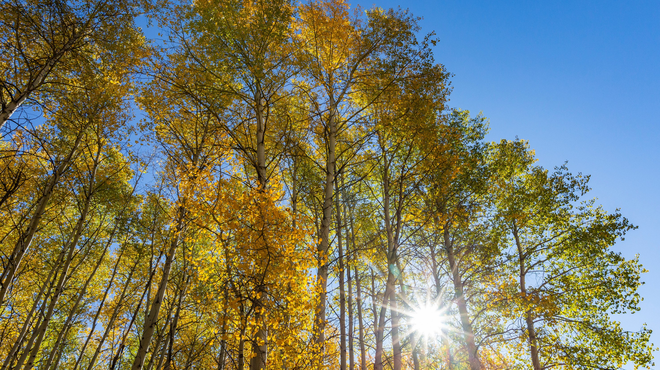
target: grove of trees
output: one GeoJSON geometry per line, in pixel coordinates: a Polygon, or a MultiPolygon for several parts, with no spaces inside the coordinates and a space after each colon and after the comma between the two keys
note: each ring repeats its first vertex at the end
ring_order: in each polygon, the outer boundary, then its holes
{"type": "Polygon", "coordinates": [[[613,315],[639,311],[642,266],[637,259],[625,259],[611,247],[635,226],[617,212],[609,213],[588,197],[588,176],[570,173],[564,165],[549,171],[536,164],[534,152],[524,140],[487,142],[488,120],[448,106],[451,73],[433,59],[434,34],[422,36],[417,18],[405,10],[354,9],[341,0],[3,0],[0,13],[0,370],[183,369],[360,369],[615,369],[627,364],[652,367],[651,330],[624,330],[613,315]],[[138,25],[147,22],[161,34],[148,39],[138,25]]]}

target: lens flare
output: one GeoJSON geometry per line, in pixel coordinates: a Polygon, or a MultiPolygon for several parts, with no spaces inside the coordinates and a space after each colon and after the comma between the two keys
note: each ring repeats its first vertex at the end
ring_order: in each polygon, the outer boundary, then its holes
{"type": "Polygon", "coordinates": [[[446,325],[446,317],[442,311],[436,306],[428,304],[425,304],[416,308],[411,314],[410,319],[410,323],[412,327],[412,330],[425,337],[428,338],[434,337],[441,334],[446,325]]]}

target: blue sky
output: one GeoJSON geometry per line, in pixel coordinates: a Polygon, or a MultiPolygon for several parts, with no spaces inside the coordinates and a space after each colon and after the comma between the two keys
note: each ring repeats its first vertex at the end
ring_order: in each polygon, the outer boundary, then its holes
{"type": "MultiPolygon", "coordinates": [[[[591,175],[592,195],[609,211],[620,208],[624,216],[638,227],[614,248],[628,258],[639,253],[641,262],[650,271],[642,277],[646,284],[640,290],[644,300],[641,313],[619,317],[626,329],[637,330],[645,323],[654,330],[653,341],[660,346],[660,253],[657,236],[660,227],[660,1],[619,0],[537,1],[430,1],[373,0],[352,2],[366,8],[376,5],[385,8],[400,6],[423,18],[421,22],[423,33],[435,31],[440,41],[435,48],[436,60],[454,74],[450,106],[469,110],[474,114],[481,112],[490,119],[491,129],[488,140],[525,138],[535,150],[540,164],[549,169],[568,161],[569,170],[591,175]]],[[[655,352],[656,361],[660,361],[660,352],[655,352]]]]}

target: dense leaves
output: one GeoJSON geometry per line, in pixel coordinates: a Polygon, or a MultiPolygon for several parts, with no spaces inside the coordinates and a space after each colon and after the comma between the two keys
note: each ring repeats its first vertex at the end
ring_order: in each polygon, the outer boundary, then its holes
{"type": "Polygon", "coordinates": [[[212,0],[140,2],[112,0],[9,0],[0,5],[0,104],[0,274],[0,369],[59,369],[367,369],[613,369],[627,364],[652,367],[651,330],[626,331],[613,316],[639,310],[641,275],[645,271],[637,259],[626,260],[611,247],[635,227],[617,211],[609,213],[588,197],[588,176],[571,174],[564,165],[551,172],[535,164],[534,153],[523,140],[486,143],[487,119],[448,107],[450,73],[433,59],[434,34],[420,37],[419,20],[404,10],[353,9],[344,0],[298,1],[212,0]],[[136,22],[156,28],[160,36],[147,40],[136,22]]]}

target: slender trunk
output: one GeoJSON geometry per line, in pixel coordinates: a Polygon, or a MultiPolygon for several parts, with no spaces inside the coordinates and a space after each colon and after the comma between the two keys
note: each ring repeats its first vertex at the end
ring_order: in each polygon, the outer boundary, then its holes
{"type": "Polygon", "coordinates": [[[296,229],[297,225],[298,209],[298,191],[299,193],[298,186],[298,159],[294,156],[292,167],[293,167],[292,172],[291,200],[292,220],[292,228],[296,229]]]}
{"type": "MultiPolygon", "coordinates": [[[[266,293],[266,287],[261,283],[255,288],[256,294],[256,298],[254,302],[255,321],[259,327],[256,333],[254,341],[252,344],[252,357],[250,363],[250,370],[260,370],[265,368],[267,359],[267,332],[262,318],[266,308],[263,302],[266,293]]],[[[266,101],[259,86],[254,97],[256,108],[257,130],[256,134],[257,152],[257,164],[256,162],[259,191],[265,191],[267,183],[267,173],[265,153],[265,143],[266,117],[264,117],[264,109],[266,109],[266,101]]],[[[267,271],[260,271],[265,275],[267,271]]]]}
{"type": "Polygon", "coordinates": [[[399,333],[399,317],[398,306],[395,293],[390,296],[390,310],[392,326],[392,334],[391,332],[393,351],[393,370],[401,370],[402,366],[402,360],[401,345],[399,333]]]}
{"type": "MultiPolygon", "coordinates": [[[[109,241],[105,246],[100,258],[82,287],[81,288],[74,305],[63,325],[52,348],[51,354],[48,359],[43,369],[49,369],[54,360],[54,355],[58,353],[58,349],[72,324],[73,319],[84,296],[91,281],[96,274],[105,257],[107,250],[111,243],[109,241]]],[[[112,235],[109,239],[112,240],[112,235]]]]}
{"type": "MultiPolygon", "coordinates": [[[[221,341],[219,358],[218,359],[218,370],[224,370],[225,366],[226,354],[226,348],[227,344],[225,339],[227,322],[226,317],[224,317],[222,321],[221,333],[221,338],[223,338],[221,341]]],[[[226,293],[225,298],[227,295],[226,293]]],[[[226,298],[225,301],[226,303],[226,298]]]]}
{"type": "Polygon", "coordinates": [[[474,334],[467,309],[467,304],[464,295],[464,288],[462,278],[456,260],[453,247],[448,228],[443,231],[444,243],[450,269],[451,270],[454,289],[455,297],[459,311],[460,320],[462,326],[464,339],[466,343],[468,351],[468,358],[471,370],[481,370],[481,365],[478,358],[477,349],[474,338],[474,334]]]}
{"type": "MultiPolygon", "coordinates": [[[[64,345],[58,352],[57,356],[53,362],[53,365],[52,369],[58,369],[62,356],[64,352],[64,345]]],[[[44,369],[46,370],[50,370],[49,366],[44,369]]]]}
{"type": "MultiPolygon", "coordinates": [[[[159,356],[156,356],[155,350],[150,360],[149,366],[148,370],[152,370],[155,362],[155,358],[158,357],[158,362],[155,368],[156,370],[160,370],[162,367],[163,362],[165,361],[166,355],[164,351],[163,349],[163,353],[159,356]]],[[[163,347],[163,348],[167,348],[170,344],[170,335],[166,336],[166,341],[163,347]]],[[[163,336],[159,336],[155,347],[154,348],[158,347],[163,336]]]]}
{"type": "Polygon", "coordinates": [[[419,357],[418,353],[416,349],[413,349],[412,355],[413,359],[413,369],[416,370],[420,370],[420,364],[419,357]]]}
{"type": "Polygon", "coordinates": [[[371,283],[370,288],[371,288],[370,292],[371,296],[371,306],[373,321],[373,332],[375,337],[378,330],[378,315],[376,299],[377,299],[375,284],[375,276],[373,270],[370,271],[371,283]]]}
{"type": "Polygon", "coordinates": [[[41,197],[38,202],[34,213],[26,230],[20,237],[7,261],[7,265],[0,277],[0,307],[5,301],[5,297],[8,290],[12,284],[17,270],[25,254],[29,248],[43,216],[50,199],[53,194],[55,186],[59,183],[60,178],[69,167],[74,156],[77,151],[83,136],[83,130],[81,129],[67,156],[56,167],[41,197]]]}
{"type": "Polygon", "coordinates": [[[348,303],[348,340],[349,362],[349,370],[355,370],[355,363],[354,340],[354,321],[353,298],[352,299],[353,291],[353,287],[351,271],[350,266],[350,260],[347,260],[347,264],[348,266],[346,270],[347,274],[348,292],[348,297],[347,295],[348,303]]]}
{"type": "Polygon", "coordinates": [[[2,366],[1,370],[5,370],[11,367],[11,363],[14,361],[15,357],[27,334],[29,328],[32,323],[35,313],[47,286],[50,286],[45,296],[48,296],[54,285],[54,279],[53,275],[58,269],[61,260],[64,256],[64,250],[62,250],[59,255],[54,266],[50,271],[48,276],[41,287],[32,307],[25,320],[18,337],[14,343],[2,366]]]}
{"type": "Polygon", "coordinates": [[[108,295],[111,288],[123,255],[123,248],[118,257],[114,267],[107,286],[105,290],[101,301],[93,319],[92,323],[90,327],[91,329],[83,345],[79,356],[76,360],[76,362],[74,365],[73,370],[77,370],[78,367],[84,356],[85,351],[90,341],[99,318],[101,312],[103,308],[108,295]]]}
{"type": "Polygon", "coordinates": [[[340,296],[339,298],[340,304],[340,370],[346,370],[347,362],[346,330],[346,304],[344,274],[343,249],[342,224],[340,204],[341,200],[339,191],[336,200],[336,207],[337,231],[336,231],[338,251],[339,275],[339,284],[340,296]]]}
{"type": "Polygon", "coordinates": [[[320,233],[320,242],[317,248],[318,267],[317,272],[317,281],[320,288],[319,302],[316,310],[315,327],[315,331],[316,343],[321,354],[324,352],[327,292],[328,264],[329,245],[330,241],[329,236],[330,227],[332,220],[333,196],[334,190],[336,163],[336,139],[337,133],[336,116],[336,107],[334,102],[331,98],[330,107],[331,105],[328,121],[328,131],[327,144],[328,156],[326,164],[326,176],[324,190],[323,212],[320,233]]]}
{"type": "MultiPolygon", "coordinates": [[[[48,308],[48,312],[37,331],[38,335],[37,339],[33,347],[28,361],[25,366],[25,370],[30,370],[33,366],[42,343],[48,326],[52,317],[56,305],[64,289],[64,285],[69,273],[69,268],[73,260],[74,252],[82,234],[87,217],[90,209],[92,197],[94,193],[92,186],[93,182],[91,182],[89,191],[87,192],[84,207],[74,230],[74,236],[64,250],[68,250],[67,258],[61,274],[55,291],[48,308]]],[[[92,173],[92,179],[94,178],[96,171],[96,166],[92,173]]]]}
{"type": "Polygon", "coordinates": [[[360,358],[360,370],[367,370],[366,353],[366,348],[364,328],[363,312],[362,305],[361,285],[360,276],[359,278],[357,267],[354,267],[354,274],[356,283],[357,297],[356,301],[358,318],[359,334],[360,358]]]}
{"type": "MultiPolygon", "coordinates": [[[[354,330],[354,320],[353,297],[353,279],[351,275],[351,264],[352,252],[355,248],[354,241],[354,237],[349,237],[349,226],[352,228],[352,219],[350,225],[343,225],[346,227],[346,267],[348,290],[347,300],[348,308],[348,341],[349,363],[349,370],[355,370],[354,330]]],[[[341,208],[337,210],[338,214],[343,210],[344,220],[348,220],[350,218],[348,214],[346,205],[347,199],[346,194],[346,190],[344,182],[344,176],[341,176],[341,185],[343,202],[341,202],[341,208]]],[[[340,270],[344,271],[343,265],[340,270]]]]}
{"type": "MultiPolygon", "coordinates": [[[[126,343],[127,339],[138,316],[141,308],[142,303],[145,302],[144,298],[146,293],[148,289],[145,289],[142,294],[134,311],[128,326],[124,332],[117,353],[113,357],[110,368],[110,370],[114,370],[119,361],[126,343]]],[[[94,366],[95,359],[102,346],[103,342],[107,337],[108,329],[112,327],[111,323],[106,330],[106,332],[102,338],[97,348],[97,352],[94,358],[90,363],[87,370],[92,370],[94,366]]],[[[150,275],[147,283],[147,287],[150,286],[154,275],[155,271],[152,271],[150,275]]],[[[159,256],[157,262],[158,265],[161,256],[159,256]]]]}
{"type": "Polygon", "coordinates": [[[237,370],[244,370],[244,361],[245,363],[244,357],[244,353],[245,349],[244,348],[245,342],[244,333],[244,329],[241,329],[238,351],[238,363],[237,370]]]}
{"type": "Polygon", "coordinates": [[[264,109],[266,109],[266,104],[265,99],[260,89],[258,88],[254,98],[256,107],[256,112],[257,128],[256,133],[257,155],[257,161],[256,165],[258,185],[262,190],[265,190],[267,179],[267,174],[265,152],[265,140],[266,120],[264,116],[264,109]]]}
{"type": "Polygon", "coordinates": [[[421,370],[422,363],[421,365],[420,361],[419,351],[418,349],[420,342],[424,342],[423,341],[421,337],[418,333],[414,332],[411,333],[412,339],[412,347],[411,352],[412,350],[413,369],[416,370],[421,370]]]}
{"type": "Polygon", "coordinates": [[[133,370],[141,370],[154,332],[159,313],[165,294],[173,261],[175,257],[176,250],[178,246],[184,226],[184,219],[186,211],[184,207],[180,206],[178,210],[176,227],[170,244],[163,270],[161,279],[158,290],[152,304],[149,314],[145,320],[143,328],[143,333],[140,340],[138,349],[131,368],[133,370]]]}
{"type": "MultiPolygon", "coordinates": [[[[435,283],[435,297],[436,301],[439,300],[442,293],[440,275],[440,271],[439,264],[437,258],[436,248],[433,244],[430,248],[431,254],[432,271],[435,283]]],[[[448,370],[453,370],[453,357],[451,353],[451,346],[446,331],[443,331],[443,334],[441,338],[441,345],[446,348],[447,366],[448,370]]]]}
{"type": "MultiPolygon", "coordinates": [[[[172,303],[169,308],[166,317],[166,323],[159,329],[157,327],[156,339],[153,345],[153,351],[146,369],[149,370],[153,369],[156,359],[158,359],[158,363],[155,369],[160,370],[163,362],[165,362],[169,353],[168,349],[172,347],[174,338],[171,335],[171,324],[172,312],[174,309],[174,303],[172,303]],[[165,344],[161,347],[160,345],[163,340],[165,337],[165,344]],[[169,331],[165,329],[169,327],[169,331]],[[158,355],[159,351],[161,355],[158,355]]],[[[165,366],[167,367],[167,362],[165,366]]]]}
{"type": "MultiPolygon", "coordinates": [[[[358,329],[359,327],[358,337],[360,349],[360,370],[367,370],[366,355],[366,349],[364,327],[362,300],[361,283],[360,274],[359,276],[357,267],[354,267],[354,276],[356,288],[356,301],[358,320],[358,329]]],[[[355,244],[355,238],[354,219],[352,209],[352,207],[348,207],[351,237],[350,240],[354,250],[356,249],[355,244]]]]}
{"type": "Polygon", "coordinates": [[[158,364],[156,369],[160,370],[163,362],[165,362],[165,370],[171,366],[171,361],[173,358],[173,349],[175,337],[174,336],[176,329],[172,327],[173,312],[176,306],[175,302],[182,298],[182,294],[175,293],[165,316],[166,320],[163,326],[156,328],[156,339],[153,345],[153,351],[148,365],[146,369],[151,370],[155,363],[157,357],[158,359],[158,364]],[[165,342],[163,346],[160,346],[163,340],[165,337],[165,342]],[[157,355],[159,351],[161,355],[157,355]]]}
{"type": "MultiPolygon", "coordinates": [[[[88,365],[87,370],[93,370],[96,360],[102,349],[104,343],[111,330],[114,328],[114,322],[118,316],[121,305],[124,300],[128,288],[131,282],[132,277],[137,268],[139,260],[137,258],[131,269],[125,283],[116,305],[108,322],[105,330],[96,347],[95,351],[92,356],[88,365]]],[[[82,352],[81,357],[83,356],[84,352],[82,352]]],[[[92,331],[94,328],[92,326],[92,331]]]]}
{"type": "Polygon", "coordinates": [[[253,356],[250,361],[250,370],[259,370],[265,367],[267,359],[267,338],[266,331],[264,327],[265,324],[261,322],[265,308],[262,303],[262,299],[265,291],[263,286],[259,286],[257,292],[259,298],[255,299],[254,305],[255,321],[259,326],[252,345],[252,350],[253,356]]]}
{"type": "MultiPolygon", "coordinates": [[[[225,287],[224,292],[224,298],[222,302],[221,310],[219,312],[222,323],[220,335],[221,335],[221,345],[219,358],[218,363],[218,370],[225,370],[225,362],[227,355],[227,342],[225,338],[227,331],[227,307],[229,303],[229,290],[230,292],[229,276],[231,276],[231,270],[232,269],[228,268],[227,276],[228,276],[225,287]]],[[[225,264],[230,267],[230,260],[228,255],[228,251],[229,250],[225,249],[225,264]]]]}
{"type": "Polygon", "coordinates": [[[64,261],[65,254],[66,250],[63,249],[60,253],[61,257],[53,268],[55,272],[49,284],[49,287],[39,308],[39,314],[32,333],[29,338],[21,355],[16,365],[12,367],[11,362],[9,363],[10,369],[15,369],[17,370],[22,369],[23,365],[29,354],[37,337],[37,330],[41,325],[45,317],[48,298],[56,287],[58,279],[58,275],[60,270],[60,263],[64,261]]]}
{"type": "MultiPolygon", "coordinates": [[[[534,315],[532,310],[528,309],[525,313],[525,320],[527,328],[530,348],[530,354],[534,370],[541,370],[542,368],[539,357],[538,350],[538,338],[537,340],[534,324],[534,315]]],[[[527,299],[526,276],[526,259],[523,246],[522,245],[519,238],[518,230],[515,224],[513,226],[513,232],[519,256],[519,280],[521,293],[524,299],[527,299]]]]}
{"type": "Polygon", "coordinates": [[[184,283],[180,293],[175,314],[170,325],[169,340],[168,352],[167,357],[167,361],[164,368],[165,370],[169,370],[171,368],[173,360],[173,347],[177,328],[184,296],[185,296],[190,279],[190,276],[187,276],[184,283]]]}
{"type": "MultiPolygon", "coordinates": [[[[385,318],[384,320],[386,306],[390,310],[390,314],[392,318],[392,328],[393,366],[394,370],[400,370],[402,365],[401,349],[398,334],[398,320],[396,308],[392,306],[396,299],[396,281],[398,277],[395,273],[399,273],[397,268],[398,252],[398,229],[396,232],[393,225],[390,213],[390,182],[389,163],[387,157],[383,156],[383,162],[384,166],[382,175],[383,185],[383,213],[387,239],[387,265],[388,274],[385,294],[382,303],[376,337],[376,346],[374,370],[382,370],[383,366],[383,347],[385,318]]],[[[400,212],[396,211],[397,230],[400,223],[400,212]]]]}
{"type": "Polygon", "coordinates": [[[374,365],[374,370],[383,370],[383,350],[385,319],[387,310],[389,307],[388,303],[394,289],[395,279],[394,275],[391,269],[388,269],[388,273],[385,291],[381,307],[379,311],[378,319],[375,336],[376,342],[374,365]]]}

